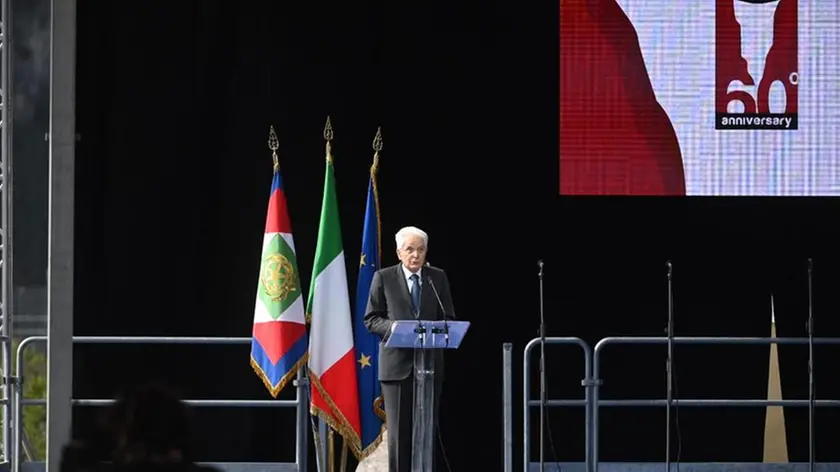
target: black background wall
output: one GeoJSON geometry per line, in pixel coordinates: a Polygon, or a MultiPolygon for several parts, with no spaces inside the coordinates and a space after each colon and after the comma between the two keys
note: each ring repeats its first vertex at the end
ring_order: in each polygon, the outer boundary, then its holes
{"type": "MultiPolygon", "coordinates": [[[[442,434],[453,470],[495,470],[501,459],[501,343],[514,342],[517,386],[521,377],[521,351],[538,329],[537,259],[545,259],[546,307],[549,336],[580,336],[592,343],[607,335],[660,335],[666,323],[665,261],[673,260],[677,334],[768,336],[771,291],[784,306],[778,310],[780,336],[801,333],[808,294],[802,290],[806,256],[816,257],[820,283],[818,332],[840,331],[827,301],[838,274],[819,258],[835,233],[829,222],[839,205],[833,201],[797,199],[679,199],[560,198],[557,194],[557,5],[538,2],[426,2],[409,5],[387,2],[109,2],[88,0],[79,6],[76,281],[76,335],[249,336],[251,328],[256,273],[271,173],[271,159],[266,144],[269,125],[274,125],[280,138],[280,158],[303,278],[309,281],[323,182],[325,116],[331,114],[335,130],[334,154],[348,267],[356,267],[373,134],[382,124],[385,141],[380,177],[385,263],[396,263],[391,235],[401,226],[414,223],[430,232],[430,261],[449,272],[459,316],[473,323],[468,341],[453,356],[443,406],[442,434]]],[[[269,398],[248,364],[248,347],[77,346],[74,396],[84,398],[113,396],[118,387],[152,379],[168,380],[190,398],[269,398]]],[[[295,419],[292,410],[198,410],[199,459],[223,461],[292,461],[295,419]]],[[[767,347],[678,348],[677,375],[680,398],[717,397],[760,398],[767,394],[767,347]]],[[[683,461],[761,461],[764,410],[683,410],[679,411],[683,461]]],[[[600,456],[602,460],[663,460],[664,410],[603,410],[600,456]]],[[[661,398],[664,394],[664,348],[614,347],[605,352],[603,397],[661,398]]],[[[570,348],[553,348],[549,355],[551,397],[580,397],[581,356],[570,348]]],[[[583,460],[583,411],[559,411],[550,415],[557,460],[583,460]]],[[[805,366],[801,349],[782,350],[786,395],[803,395],[805,366]]],[[[807,452],[807,422],[788,412],[792,459],[807,452]]],[[[96,411],[76,408],[76,433],[89,430],[96,411]]],[[[819,378],[821,395],[840,388],[832,377],[819,378]]],[[[817,368],[826,373],[831,353],[823,349],[817,368]]],[[[820,460],[837,453],[820,447],[820,460]]],[[[817,432],[828,439],[827,422],[817,432]]]]}

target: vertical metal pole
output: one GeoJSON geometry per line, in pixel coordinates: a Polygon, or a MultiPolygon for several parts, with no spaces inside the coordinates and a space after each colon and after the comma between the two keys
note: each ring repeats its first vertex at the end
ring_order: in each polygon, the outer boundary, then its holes
{"type": "Polygon", "coordinates": [[[297,383],[297,417],[296,424],[297,428],[296,443],[296,465],[299,472],[308,472],[308,434],[309,412],[309,382],[304,373],[306,368],[305,366],[298,372],[297,383]]]}
{"type": "Polygon", "coordinates": [[[809,354],[808,361],[809,396],[808,409],[809,431],[809,472],[814,472],[815,464],[815,425],[814,421],[815,415],[814,365],[814,330],[813,307],[813,286],[812,282],[813,272],[813,266],[812,259],[808,258],[808,311],[807,330],[809,354]]]}
{"type": "Polygon", "coordinates": [[[317,467],[318,472],[330,472],[330,468],[329,466],[332,460],[329,449],[329,435],[330,427],[319,417],[313,416],[310,421],[314,424],[317,424],[314,434],[317,434],[318,440],[315,442],[316,446],[316,453],[317,467]]]}
{"type": "Polygon", "coordinates": [[[530,464],[530,449],[531,445],[530,436],[531,432],[530,409],[530,362],[531,350],[526,346],[523,358],[523,459],[524,463],[523,472],[528,472],[530,464]]]}
{"type": "Polygon", "coordinates": [[[583,348],[584,354],[584,379],[582,383],[584,387],[585,407],[585,467],[587,472],[592,472],[592,390],[594,383],[592,378],[591,351],[585,343],[583,348]]]}
{"type": "MultiPolygon", "coordinates": [[[[18,383],[13,390],[14,420],[12,430],[12,447],[11,451],[12,455],[11,468],[11,472],[20,472],[22,460],[22,439],[23,435],[21,429],[23,425],[21,400],[23,396],[22,387],[22,383],[18,383]]],[[[23,361],[23,357],[25,350],[31,343],[31,339],[24,339],[19,344],[15,353],[15,360],[16,368],[14,372],[17,379],[21,382],[25,377],[25,365],[23,361]]]]}
{"type": "Polygon", "coordinates": [[[540,314],[540,418],[540,440],[539,449],[540,463],[539,461],[540,472],[545,472],[545,432],[547,419],[545,410],[547,401],[546,390],[547,387],[545,358],[546,334],[546,330],[544,312],[544,293],[543,270],[543,262],[538,260],[539,272],[540,314]]]}
{"type": "Polygon", "coordinates": [[[76,0],[51,0],[51,29],[49,155],[50,176],[49,180],[48,259],[48,296],[47,311],[48,315],[47,420],[47,445],[46,472],[59,472],[62,449],[70,440],[72,420],[73,340],[73,285],[75,146],[75,79],[76,57],[76,0]]]}
{"type": "Polygon", "coordinates": [[[512,472],[513,468],[513,423],[512,412],[513,408],[512,391],[512,343],[503,343],[503,444],[504,464],[503,468],[504,472],[512,472]]]}
{"type": "Polygon", "coordinates": [[[2,34],[0,41],[0,54],[2,58],[2,71],[0,71],[0,99],[2,103],[2,111],[0,115],[0,146],[2,153],[0,160],[0,193],[2,209],[0,219],[0,267],[2,274],[0,284],[0,341],[2,348],[2,396],[7,402],[2,406],[2,442],[3,462],[11,461],[13,448],[12,441],[13,406],[11,400],[13,386],[12,363],[13,318],[12,313],[12,219],[11,215],[12,205],[11,193],[12,187],[12,157],[13,93],[12,66],[13,58],[12,9],[11,0],[2,0],[2,21],[0,27],[2,34]]]}
{"type": "Polygon", "coordinates": [[[600,455],[599,450],[600,424],[599,411],[600,403],[600,388],[601,384],[600,371],[600,350],[597,344],[593,351],[592,360],[592,379],[591,402],[592,439],[591,442],[591,464],[590,468],[592,472],[598,472],[600,455]]]}
{"type": "Polygon", "coordinates": [[[674,346],[673,307],[672,284],[672,264],[668,260],[667,265],[668,314],[668,318],[666,330],[667,336],[666,384],[666,426],[665,431],[666,439],[665,472],[670,472],[671,456],[671,415],[673,399],[673,392],[672,388],[673,384],[673,352],[674,346]]]}

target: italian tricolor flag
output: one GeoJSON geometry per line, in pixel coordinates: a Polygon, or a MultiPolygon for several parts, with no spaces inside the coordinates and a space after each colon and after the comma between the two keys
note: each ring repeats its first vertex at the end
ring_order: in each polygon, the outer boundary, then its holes
{"type": "Polygon", "coordinates": [[[346,443],[357,456],[361,447],[360,435],[361,431],[350,302],[341,235],[332,158],[328,150],[324,193],[317,245],[311,285],[308,295],[307,311],[311,316],[309,355],[309,370],[312,387],[311,396],[311,411],[344,437],[346,443]]]}

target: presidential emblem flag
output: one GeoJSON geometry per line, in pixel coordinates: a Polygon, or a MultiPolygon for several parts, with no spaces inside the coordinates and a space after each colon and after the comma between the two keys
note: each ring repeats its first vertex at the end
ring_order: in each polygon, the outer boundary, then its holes
{"type": "Polygon", "coordinates": [[[276,397],[306,362],[308,344],[304,306],[292,232],[276,151],[276,136],[272,128],[269,143],[274,145],[274,170],[268,207],[258,280],[252,336],[251,364],[256,373],[263,381],[272,396],[276,397]]]}
{"type": "Polygon", "coordinates": [[[332,158],[328,149],[325,183],[316,252],[311,285],[308,296],[307,311],[310,315],[309,377],[311,384],[311,412],[343,436],[345,445],[358,457],[360,450],[360,421],[351,313],[345,262],[341,235],[332,158]]]}
{"type": "Polygon", "coordinates": [[[375,272],[379,269],[381,257],[380,248],[380,226],[378,192],[376,173],[378,169],[378,151],[381,144],[381,134],[378,130],[374,143],[375,155],[370,171],[364,220],[354,319],[354,343],[357,359],[356,364],[359,398],[359,409],[361,421],[361,457],[365,458],[373,452],[381,441],[385,414],[378,374],[378,336],[368,331],[364,324],[364,320],[370,287],[375,272]]]}

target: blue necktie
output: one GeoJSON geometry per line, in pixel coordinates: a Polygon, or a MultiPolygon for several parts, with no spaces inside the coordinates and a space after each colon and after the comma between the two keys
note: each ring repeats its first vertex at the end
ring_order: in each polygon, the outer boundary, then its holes
{"type": "Polygon", "coordinates": [[[420,300],[420,291],[419,278],[417,274],[413,274],[409,277],[412,281],[412,285],[410,289],[410,293],[413,307],[415,315],[419,314],[420,300]]]}

